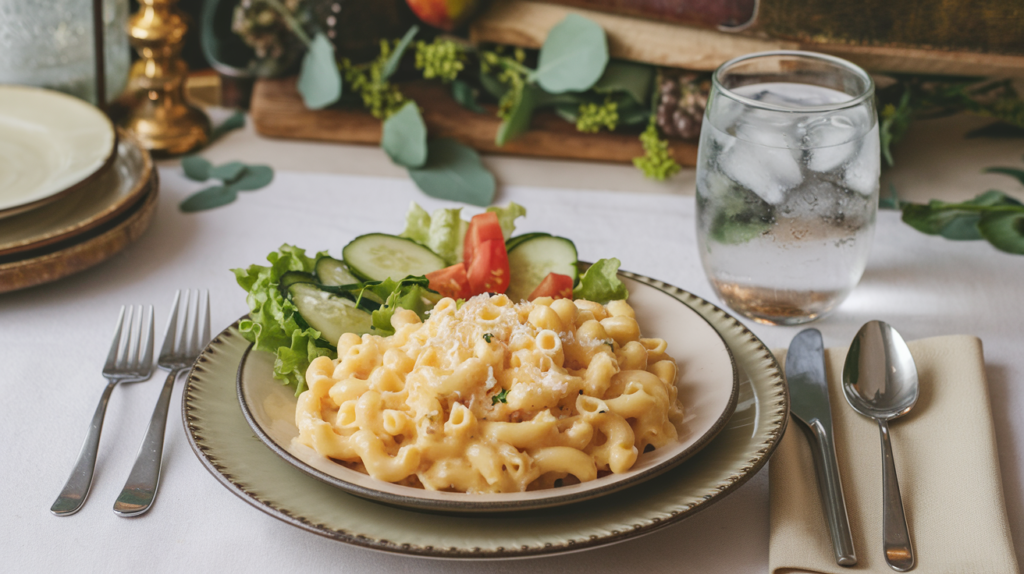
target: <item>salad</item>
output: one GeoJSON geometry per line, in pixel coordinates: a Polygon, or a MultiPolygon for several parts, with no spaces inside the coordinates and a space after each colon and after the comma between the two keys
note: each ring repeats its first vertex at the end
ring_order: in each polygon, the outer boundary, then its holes
{"type": "Polygon", "coordinates": [[[580,274],[575,245],[570,239],[537,232],[513,236],[515,219],[526,215],[526,209],[512,202],[504,207],[492,207],[466,221],[461,218],[461,209],[437,209],[431,214],[413,202],[406,217],[406,229],[399,234],[372,233],[356,237],[342,249],[340,260],[323,251],[307,257],[306,250],[286,244],[267,256],[270,266],[254,265],[233,270],[239,285],[246,290],[250,316],[239,323],[240,332],[256,349],[276,354],[273,377],[296,388],[296,397],[306,389],[305,373],[311,362],[321,356],[336,358],[336,344],[343,333],[393,335],[391,319],[397,308],[411,310],[425,320],[434,304],[446,296],[460,301],[485,293],[505,293],[512,301],[531,300],[541,297],[583,299],[603,304],[628,298],[628,292],[617,276],[619,259],[600,259],[580,274]]]}

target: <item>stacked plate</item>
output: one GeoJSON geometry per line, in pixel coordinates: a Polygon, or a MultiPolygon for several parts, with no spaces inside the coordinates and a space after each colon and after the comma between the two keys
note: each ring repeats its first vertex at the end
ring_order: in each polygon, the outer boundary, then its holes
{"type": "Polygon", "coordinates": [[[56,91],[20,86],[0,86],[0,292],[7,292],[59,279],[104,261],[138,238],[150,223],[158,194],[157,175],[148,152],[128,133],[115,127],[104,113],[88,103],[56,91]]]}

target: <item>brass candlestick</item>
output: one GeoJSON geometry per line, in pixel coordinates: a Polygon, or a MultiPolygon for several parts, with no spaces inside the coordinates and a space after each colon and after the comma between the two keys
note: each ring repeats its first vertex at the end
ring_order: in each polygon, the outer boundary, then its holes
{"type": "Polygon", "coordinates": [[[129,81],[129,87],[135,91],[136,100],[126,122],[126,127],[133,132],[146,148],[158,154],[176,155],[185,153],[205,144],[209,140],[210,122],[203,112],[185,102],[184,87],[188,67],[179,56],[188,26],[183,17],[173,7],[176,0],[140,0],[140,10],[129,19],[128,32],[131,45],[142,58],[133,65],[129,81]]]}

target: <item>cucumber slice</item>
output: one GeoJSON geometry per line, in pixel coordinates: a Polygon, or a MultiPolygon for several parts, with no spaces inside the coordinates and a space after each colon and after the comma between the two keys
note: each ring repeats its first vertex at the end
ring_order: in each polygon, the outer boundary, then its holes
{"type": "Polygon", "coordinates": [[[343,261],[327,256],[318,259],[315,264],[315,271],[321,285],[336,286],[355,284],[361,281],[351,273],[343,261]]]}
{"type": "Polygon", "coordinates": [[[550,236],[550,234],[542,232],[532,232],[509,238],[506,242],[506,250],[510,251],[524,241],[532,238],[543,236],[550,236]]]}
{"type": "Polygon", "coordinates": [[[289,271],[280,276],[278,285],[281,292],[284,297],[288,297],[288,287],[295,283],[315,283],[316,279],[313,274],[299,271],[289,271]]]}
{"type": "Polygon", "coordinates": [[[525,301],[549,273],[553,272],[570,276],[575,283],[577,275],[577,252],[572,240],[545,234],[525,239],[509,250],[508,256],[511,282],[505,294],[514,302],[525,301]]]}
{"type": "Polygon", "coordinates": [[[345,333],[365,334],[371,331],[372,321],[370,313],[356,306],[355,302],[349,299],[320,289],[317,285],[310,283],[294,283],[288,287],[289,297],[298,310],[301,319],[309,326],[321,332],[321,339],[332,347],[336,346],[341,335],[345,333]]]}
{"type": "Polygon", "coordinates": [[[344,261],[353,274],[368,280],[382,281],[388,278],[399,280],[409,276],[420,276],[446,267],[445,261],[428,248],[410,239],[386,234],[374,233],[358,237],[345,246],[342,253],[344,261]]]}

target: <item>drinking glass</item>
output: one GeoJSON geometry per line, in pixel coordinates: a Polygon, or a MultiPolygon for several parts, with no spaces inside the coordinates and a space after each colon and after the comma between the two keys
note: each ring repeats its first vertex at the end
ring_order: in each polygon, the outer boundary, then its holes
{"type": "Polygon", "coordinates": [[[701,132],[697,170],[697,236],[703,266],[716,293],[732,309],[759,322],[778,325],[802,324],[829,313],[847,297],[862,275],[871,246],[878,200],[880,149],[873,81],[863,69],[838,58],[809,52],[781,51],[748,55],[727,62],[715,71],[701,132]]]}

